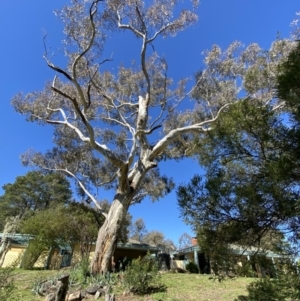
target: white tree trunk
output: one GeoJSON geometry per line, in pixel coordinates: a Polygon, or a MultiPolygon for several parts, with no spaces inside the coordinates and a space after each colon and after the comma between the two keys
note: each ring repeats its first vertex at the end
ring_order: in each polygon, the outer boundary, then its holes
{"type": "Polygon", "coordinates": [[[103,225],[99,230],[98,235],[95,251],[91,265],[91,270],[92,274],[105,273],[111,269],[111,261],[117,244],[118,236],[124,220],[126,216],[130,201],[125,195],[117,195],[115,199],[112,204],[107,217],[103,225]]]}

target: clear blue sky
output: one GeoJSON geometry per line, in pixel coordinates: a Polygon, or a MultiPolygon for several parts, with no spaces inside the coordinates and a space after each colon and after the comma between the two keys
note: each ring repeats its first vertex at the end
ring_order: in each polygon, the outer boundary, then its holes
{"type": "MultiPolygon", "coordinates": [[[[59,0],[48,1],[44,0],[0,0],[0,92],[1,97],[0,124],[0,188],[6,183],[12,183],[17,176],[25,174],[28,170],[21,165],[19,157],[23,152],[30,148],[41,151],[51,148],[52,133],[51,127],[38,125],[26,122],[24,117],[14,112],[10,104],[11,97],[20,91],[27,92],[42,89],[45,82],[53,79],[53,72],[48,68],[42,58],[43,52],[43,37],[45,30],[49,36],[48,44],[54,50],[59,49],[59,43],[62,39],[61,26],[57,21],[53,13],[53,9],[58,9],[67,1],[59,0]]],[[[157,46],[157,50],[166,56],[170,71],[175,78],[185,77],[191,75],[201,67],[203,58],[200,53],[215,44],[225,47],[235,40],[240,40],[246,45],[253,42],[257,42],[263,47],[268,48],[279,32],[283,38],[289,36],[290,30],[289,24],[296,17],[295,13],[300,10],[300,0],[202,0],[198,10],[199,19],[198,23],[186,31],[181,33],[175,38],[165,40],[157,46]]],[[[176,243],[183,232],[187,232],[192,235],[191,229],[180,220],[175,191],[159,202],[152,203],[147,200],[131,209],[134,219],[141,217],[145,220],[148,230],[159,230],[176,243]]],[[[165,173],[172,176],[177,183],[187,182],[196,173],[202,172],[196,163],[190,160],[178,162],[165,163],[160,169],[165,173]]],[[[109,42],[108,49],[115,52],[115,61],[122,61],[127,64],[135,57],[130,43],[126,42],[126,35],[117,40],[113,36],[109,42]]]]}

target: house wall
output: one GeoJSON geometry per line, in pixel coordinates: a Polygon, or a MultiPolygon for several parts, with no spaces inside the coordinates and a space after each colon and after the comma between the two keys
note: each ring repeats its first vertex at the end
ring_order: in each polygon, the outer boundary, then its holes
{"type": "MultiPolygon", "coordinates": [[[[72,253],[71,266],[73,266],[80,262],[82,258],[81,257],[81,253],[80,244],[76,244],[73,246],[72,253]]],[[[95,251],[95,245],[93,245],[92,244],[91,249],[89,256],[89,260],[91,260],[95,251]]]]}
{"type": "Polygon", "coordinates": [[[147,254],[147,250],[141,250],[123,249],[116,249],[116,251],[114,253],[114,261],[116,262],[120,260],[122,260],[126,257],[131,260],[139,257],[143,257],[147,254]]]}
{"type": "MultiPolygon", "coordinates": [[[[46,268],[48,264],[48,269],[52,270],[56,270],[61,268],[63,267],[67,267],[72,265],[72,261],[71,260],[73,259],[73,266],[81,260],[81,258],[77,257],[77,262],[72,256],[72,251],[70,250],[50,249],[52,250],[46,250],[42,253],[37,261],[34,266],[36,268],[46,268]]],[[[76,258],[76,254],[75,252],[75,256],[74,258],[76,258]]]]}
{"type": "Polygon", "coordinates": [[[176,268],[185,269],[184,261],[182,260],[172,260],[171,263],[171,268],[176,268]]]}
{"type": "MultiPolygon", "coordinates": [[[[2,265],[3,269],[5,267],[10,267],[16,264],[18,268],[20,264],[23,256],[26,250],[26,246],[16,245],[18,246],[13,246],[9,248],[8,252],[5,255],[4,261],[2,265]]],[[[37,261],[35,262],[34,267],[35,268],[44,268],[46,264],[48,258],[49,252],[49,250],[45,250],[39,257],[37,261]]],[[[54,250],[52,255],[51,256],[51,261],[49,267],[50,269],[54,269],[57,267],[53,266],[59,261],[59,263],[58,268],[59,268],[61,260],[61,256],[57,260],[57,255],[59,255],[59,250],[54,250]]]]}
{"type": "MultiPolygon", "coordinates": [[[[34,263],[34,268],[46,268],[48,260],[48,269],[58,269],[62,266],[64,255],[59,249],[53,249],[51,250],[46,250],[39,256],[38,260],[34,263]]],[[[129,261],[136,258],[145,256],[148,250],[146,249],[139,250],[128,248],[120,248],[120,247],[116,249],[113,258],[114,268],[119,269],[121,264],[124,260],[129,261]]],[[[17,261],[19,266],[22,256],[26,250],[26,246],[18,246],[16,247],[10,247],[9,251],[6,253],[5,258],[3,263],[3,267],[12,266],[17,261]]],[[[74,266],[82,260],[81,256],[80,245],[76,243],[73,247],[73,251],[68,251],[72,257],[68,265],[74,266]]],[[[95,245],[91,245],[91,251],[89,255],[90,261],[93,257],[95,249],[95,245]]]]}
{"type": "Polygon", "coordinates": [[[140,258],[138,257],[143,257],[147,254],[147,250],[142,250],[122,249],[117,249],[114,254],[113,259],[113,264],[115,269],[117,270],[124,269],[124,262],[125,264],[125,265],[133,259],[140,258]]]}
{"type": "MultiPolygon", "coordinates": [[[[120,266],[124,259],[129,260],[129,261],[136,258],[145,256],[147,254],[147,250],[138,250],[127,248],[117,248],[114,253],[113,260],[115,268],[119,270],[120,266]]],[[[72,266],[78,263],[81,259],[80,245],[76,244],[73,248],[73,251],[71,264],[72,266]]],[[[95,245],[91,245],[91,251],[89,257],[90,260],[92,260],[95,250],[95,245]]]]}
{"type": "Polygon", "coordinates": [[[45,268],[46,263],[48,258],[49,252],[49,250],[44,250],[46,251],[43,251],[41,255],[40,255],[38,259],[35,263],[33,267],[36,268],[45,268]]]}
{"type": "Polygon", "coordinates": [[[10,246],[7,253],[5,255],[4,260],[2,265],[3,269],[5,267],[10,267],[14,265],[15,265],[19,266],[23,254],[26,248],[25,246],[10,246]]]}

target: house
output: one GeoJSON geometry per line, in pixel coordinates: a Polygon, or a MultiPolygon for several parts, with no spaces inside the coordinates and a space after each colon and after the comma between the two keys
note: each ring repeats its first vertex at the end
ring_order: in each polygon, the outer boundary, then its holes
{"type": "MultiPolygon", "coordinates": [[[[10,235],[5,239],[7,239],[6,243],[7,245],[6,249],[2,255],[0,259],[0,267],[7,267],[11,266],[16,265],[18,266],[23,255],[27,247],[29,240],[29,236],[27,236],[20,234],[12,234],[14,235],[10,235]]],[[[3,235],[4,234],[0,233],[0,247],[3,243],[2,238],[4,239],[3,235]]]]}
{"type": "MultiPolygon", "coordinates": [[[[127,263],[136,258],[143,257],[149,252],[156,255],[160,252],[160,248],[143,243],[135,240],[130,239],[125,243],[118,243],[112,259],[113,263],[113,269],[118,270],[122,270],[127,263]]],[[[77,261],[81,258],[80,252],[80,248],[79,244],[75,244],[72,250],[72,253],[69,252],[71,259],[71,265],[75,265],[77,261]]],[[[90,252],[89,258],[92,259],[95,249],[95,244],[92,244],[90,252]]]]}
{"type": "MultiPolygon", "coordinates": [[[[42,268],[57,269],[74,265],[81,259],[80,245],[76,243],[71,246],[67,244],[45,250],[39,257],[34,266],[36,268],[42,268]]],[[[124,263],[136,258],[145,256],[149,252],[156,255],[161,250],[157,247],[146,244],[134,240],[130,240],[126,243],[118,243],[113,257],[114,267],[117,270],[124,268],[124,263]]],[[[2,267],[7,267],[16,264],[19,268],[22,264],[22,258],[26,251],[26,249],[30,242],[31,237],[29,235],[19,234],[13,234],[8,237],[9,242],[7,250],[0,260],[0,264],[3,260],[2,267]]],[[[92,244],[90,251],[90,259],[92,258],[95,250],[95,244],[92,244]]],[[[4,234],[0,233],[0,242],[4,234]]]]}
{"type": "MultiPolygon", "coordinates": [[[[279,262],[289,259],[288,257],[269,251],[262,252],[258,248],[252,247],[244,248],[240,246],[235,245],[231,245],[230,247],[234,255],[236,255],[236,266],[242,269],[247,267],[247,276],[258,277],[264,277],[268,275],[272,277],[276,277],[276,269],[279,262]]],[[[215,272],[212,267],[213,264],[206,255],[201,249],[197,242],[197,238],[193,238],[190,247],[185,248],[179,250],[173,254],[172,267],[185,269],[187,264],[190,262],[196,263],[200,273],[205,274],[210,274],[215,272]]]]}

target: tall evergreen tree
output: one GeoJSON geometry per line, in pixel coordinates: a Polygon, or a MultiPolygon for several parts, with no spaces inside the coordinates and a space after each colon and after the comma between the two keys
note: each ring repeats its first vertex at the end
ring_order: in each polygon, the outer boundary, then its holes
{"type": "Polygon", "coordinates": [[[21,219],[33,213],[31,212],[47,209],[53,204],[70,202],[72,194],[68,180],[63,176],[57,173],[46,173],[35,171],[30,171],[26,175],[17,177],[14,183],[8,183],[3,186],[4,193],[1,197],[0,201],[1,215],[1,221],[7,217],[18,217],[21,219]]]}
{"type": "MultiPolygon", "coordinates": [[[[31,217],[34,213],[49,209],[52,205],[65,204],[70,202],[72,194],[69,183],[64,176],[56,173],[44,173],[36,171],[26,173],[26,175],[17,177],[14,183],[10,184],[10,183],[3,186],[4,193],[0,198],[0,223],[2,227],[3,234],[0,246],[0,267],[4,259],[4,256],[9,246],[9,238],[18,231],[20,231],[21,226],[21,222],[31,217]]],[[[47,218],[43,221],[47,226],[47,218]]]]}
{"type": "Polygon", "coordinates": [[[257,105],[253,106],[247,101],[236,104],[216,122],[213,130],[205,137],[198,138],[196,142],[200,164],[206,167],[205,177],[195,175],[189,184],[180,186],[177,191],[178,199],[183,218],[201,233],[199,239],[205,245],[236,243],[247,246],[252,245],[277,251],[286,251],[283,235],[295,244],[299,243],[300,218],[299,163],[300,147],[299,116],[300,90],[300,47],[298,43],[283,63],[279,65],[277,82],[274,86],[276,96],[284,105],[279,109],[274,109],[271,104],[265,104],[258,101],[257,105]]]}

